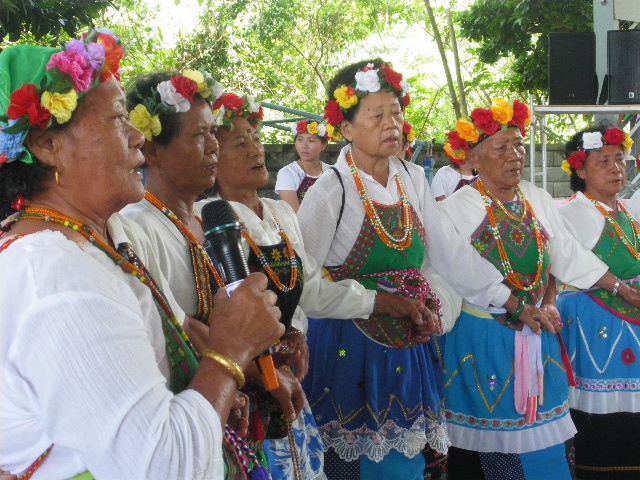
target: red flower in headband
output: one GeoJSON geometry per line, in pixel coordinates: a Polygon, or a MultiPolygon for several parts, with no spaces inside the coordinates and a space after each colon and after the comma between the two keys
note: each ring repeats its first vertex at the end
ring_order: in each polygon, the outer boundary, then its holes
{"type": "Polygon", "coordinates": [[[622,145],[625,140],[625,135],[623,131],[617,128],[611,128],[606,130],[604,137],[604,143],[608,145],[617,146],[622,145]]]}
{"type": "Polygon", "coordinates": [[[570,166],[576,170],[580,170],[584,168],[584,163],[587,158],[587,151],[582,150],[575,152],[568,157],[567,160],[570,166]]]}
{"type": "Polygon", "coordinates": [[[178,75],[171,78],[171,83],[180,95],[191,103],[193,103],[193,99],[195,95],[198,91],[198,84],[194,81],[188,78],[181,75],[178,75]]]}
{"type": "Polygon", "coordinates": [[[97,42],[103,45],[105,52],[105,60],[100,78],[101,81],[107,81],[113,76],[116,80],[120,80],[120,62],[124,56],[124,48],[118,43],[117,39],[108,34],[100,33],[97,36],[97,42]]]}
{"type": "Polygon", "coordinates": [[[214,110],[218,109],[223,106],[228,110],[236,111],[236,112],[240,113],[245,104],[245,100],[233,93],[225,93],[219,97],[213,105],[212,108],[214,110]]]}
{"type": "Polygon", "coordinates": [[[500,125],[494,119],[493,113],[490,109],[476,108],[471,112],[471,117],[476,128],[482,131],[485,135],[493,135],[500,129],[500,125]]]}
{"type": "Polygon", "coordinates": [[[404,95],[403,102],[402,102],[404,107],[407,108],[405,107],[409,106],[411,100],[410,97],[409,93],[408,93],[404,95]]]}
{"type": "Polygon", "coordinates": [[[528,106],[519,100],[515,100],[513,105],[514,113],[512,118],[511,123],[517,126],[521,129],[522,134],[525,135],[527,129],[530,123],[531,119],[530,110],[528,106]]]}
{"type": "Polygon", "coordinates": [[[7,114],[9,119],[13,120],[17,120],[27,115],[29,116],[29,125],[44,128],[48,126],[51,114],[48,110],[41,106],[40,99],[36,86],[32,84],[26,84],[11,95],[10,103],[7,114]]]}
{"type": "Polygon", "coordinates": [[[328,123],[334,126],[339,126],[345,119],[344,115],[337,101],[332,100],[327,103],[325,107],[324,116],[328,123]]]}
{"type": "Polygon", "coordinates": [[[457,131],[451,131],[447,134],[448,140],[451,146],[455,150],[463,150],[467,151],[469,148],[469,144],[464,140],[460,137],[457,131]]]}
{"type": "Polygon", "coordinates": [[[297,124],[296,129],[297,134],[303,134],[307,133],[307,129],[308,125],[309,122],[305,120],[306,121],[302,121],[297,124]]]}
{"type": "Polygon", "coordinates": [[[395,91],[402,91],[402,75],[389,67],[385,64],[383,64],[379,67],[382,69],[383,73],[385,79],[389,84],[395,91]]]}
{"type": "Polygon", "coordinates": [[[404,121],[403,128],[403,132],[406,136],[407,135],[411,132],[412,128],[412,126],[408,121],[404,121]]]}

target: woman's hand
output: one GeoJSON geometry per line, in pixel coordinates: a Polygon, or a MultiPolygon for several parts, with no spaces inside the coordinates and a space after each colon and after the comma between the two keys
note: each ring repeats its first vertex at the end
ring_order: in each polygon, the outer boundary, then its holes
{"type": "Polygon", "coordinates": [[[636,308],[640,308],[640,291],[637,287],[633,287],[623,283],[621,283],[618,293],[625,301],[636,308]]]}
{"type": "Polygon", "coordinates": [[[541,335],[542,329],[555,334],[555,328],[553,323],[549,319],[547,314],[541,309],[530,305],[526,305],[522,314],[520,317],[522,324],[528,325],[533,332],[541,335]]]}
{"type": "Polygon", "coordinates": [[[276,368],[278,377],[279,387],[269,392],[279,403],[284,415],[284,418],[288,421],[294,421],[304,406],[304,394],[301,385],[287,365],[276,368]]]}
{"type": "Polygon", "coordinates": [[[193,345],[197,353],[201,354],[204,350],[208,348],[209,330],[209,326],[202,322],[192,317],[185,317],[183,328],[193,345]]]}
{"type": "Polygon", "coordinates": [[[415,324],[421,324],[423,316],[428,309],[425,305],[416,300],[385,292],[380,291],[376,293],[373,313],[387,315],[396,318],[404,318],[408,317],[412,319],[415,324]]]}
{"type": "Polygon", "coordinates": [[[563,327],[563,324],[561,320],[560,314],[555,304],[549,303],[541,305],[540,310],[545,313],[548,319],[552,325],[555,333],[560,333],[563,327]]]}
{"type": "Polygon", "coordinates": [[[238,391],[235,396],[227,422],[229,425],[239,436],[244,437],[248,434],[249,420],[249,414],[250,400],[248,396],[243,393],[238,391]]]}
{"type": "Polygon", "coordinates": [[[437,327],[437,313],[425,307],[425,311],[422,316],[422,320],[420,324],[414,323],[412,332],[414,340],[418,343],[426,343],[430,340],[432,335],[436,333],[437,327]]]}
{"type": "Polygon", "coordinates": [[[309,348],[304,333],[298,330],[293,330],[286,333],[277,346],[278,353],[282,353],[286,364],[293,369],[294,374],[298,381],[302,382],[308,373],[309,367],[309,348]]]}

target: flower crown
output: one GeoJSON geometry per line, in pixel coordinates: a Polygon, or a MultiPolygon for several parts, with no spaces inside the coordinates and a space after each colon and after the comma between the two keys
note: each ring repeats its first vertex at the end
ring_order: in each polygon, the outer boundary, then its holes
{"type": "Polygon", "coordinates": [[[254,96],[248,95],[239,96],[233,93],[224,93],[220,95],[212,106],[215,124],[219,127],[224,127],[231,131],[234,129],[233,118],[240,117],[245,118],[253,128],[257,128],[260,124],[263,118],[263,109],[261,105],[254,96]]]}
{"type": "Polygon", "coordinates": [[[133,125],[143,133],[147,141],[151,141],[153,137],[161,134],[162,128],[160,114],[170,115],[189,111],[195,99],[196,94],[211,104],[211,97],[216,98],[222,93],[223,89],[221,85],[213,79],[209,73],[203,70],[185,69],[180,73],[165,81],[158,83],[151,96],[145,97],[139,94],[137,96],[140,101],[131,111],[129,115],[133,125]]]}
{"type": "Polygon", "coordinates": [[[312,121],[306,120],[302,120],[295,125],[290,128],[295,136],[306,133],[317,136],[325,141],[329,140],[328,139],[328,134],[326,126],[321,122],[312,121]]]}
{"type": "Polygon", "coordinates": [[[513,106],[501,98],[494,98],[490,108],[477,108],[471,112],[471,121],[460,117],[456,123],[456,129],[451,131],[447,134],[448,142],[444,147],[444,151],[451,160],[459,165],[464,163],[471,148],[490,136],[504,129],[511,127],[519,128],[523,136],[526,136],[531,120],[531,115],[529,107],[518,100],[514,101],[513,106]]]}
{"type": "Polygon", "coordinates": [[[403,79],[402,75],[385,63],[381,63],[376,69],[374,63],[367,63],[360,71],[356,72],[352,85],[341,84],[332,93],[334,99],[329,101],[325,107],[324,113],[329,137],[332,141],[338,142],[344,139],[340,131],[340,125],[345,119],[345,112],[357,105],[360,99],[371,93],[375,93],[381,90],[391,91],[401,97],[401,105],[404,110],[410,103],[409,86],[403,79]]]}
{"type": "Polygon", "coordinates": [[[46,66],[47,72],[39,86],[29,82],[11,93],[7,114],[0,117],[0,166],[17,160],[29,165],[35,162],[25,143],[30,129],[34,127],[44,130],[62,125],[70,121],[80,98],[97,85],[113,77],[120,81],[120,62],[124,55],[124,48],[114,33],[106,29],[98,29],[92,31],[81,39],[71,40],[66,44],[65,49],[52,55],[46,66]]]}
{"type": "Polygon", "coordinates": [[[417,137],[414,129],[411,123],[405,120],[403,126],[403,138],[405,142],[411,147],[413,147],[415,143],[417,137]]]}
{"type": "Polygon", "coordinates": [[[572,172],[571,167],[575,170],[580,170],[584,168],[584,164],[590,150],[602,148],[605,145],[618,146],[622,147],[625,153],[629,152],[634,142],[629,135],[619,128],[610,128],[605,131],[604,136],[600,131],[588,132],[583,133],[577,151],[569,155],[562,163],[561,168],[567,175],[571,176],[572,172]]]}

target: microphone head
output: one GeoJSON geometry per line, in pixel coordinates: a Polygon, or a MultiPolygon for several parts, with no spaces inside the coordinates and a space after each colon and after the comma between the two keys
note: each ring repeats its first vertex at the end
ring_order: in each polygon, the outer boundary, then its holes
{"type": "Polygon", "coordinates": [[[204,205],[201,213],[204,233],[221,226],[238,223],[239,220],[235,212],[227,200],[214,200],[204,205]]]}

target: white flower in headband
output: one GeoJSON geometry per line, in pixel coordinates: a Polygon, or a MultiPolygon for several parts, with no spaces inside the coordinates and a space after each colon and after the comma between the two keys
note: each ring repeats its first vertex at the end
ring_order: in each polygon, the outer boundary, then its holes
{"type": "Polygon", "coordinates": [[[257,101],[257,100],[254,96],[250,95],[246,95],[245,98],[248,104],[251,111],[251,112],[255,113],[259,112],[261,103],[257,101]]]}
{"type": "Polygon", "coordinates": [[[215,80],[212,89],[213,99],[217,99],[224,93],[225,89],[223,85],[216,81],[215,80]]]}
{"type": "Polygon", "coordinates": [[[161,101],[175,108],[177,113],[182,112],[186,112],[190,110],[191,104],[188,99],[184,98],[181,94],[176,91],[176,89],[169,79],[158,84],[156,88],[160,95],[161,101]]]}
{"type": "Polygon", "coordinates": [[[582,138],[583,149],[585,150],[598,149],[604,146],[601,132],[597,131],[595,132],[587,132],[583,133],[582,138]]]}
{"type": "Polygon", "coordinates": [[[326,126],[324,124],[320,123],[318,125],[318,136],[321,137],[325,137],[327,132],[326,126]]]}
{"type": "Polygon", "coordinates": [[[359,71],[355,74],[356,86],[356,90],[372,93],[378,92],[381,88],[380,80],[378,74],[378,69],[369,69],[365,71],[359,71]]]}
{"type": "Polygon", "coordinates": [[[226,112],[226,108],[222,105],[220,108],[213,110],[214,124],[215,125],[219,127],[224,125],[224,117],[226,112]]]}

